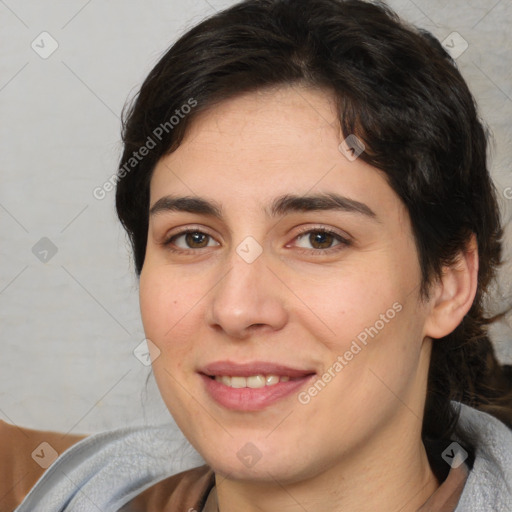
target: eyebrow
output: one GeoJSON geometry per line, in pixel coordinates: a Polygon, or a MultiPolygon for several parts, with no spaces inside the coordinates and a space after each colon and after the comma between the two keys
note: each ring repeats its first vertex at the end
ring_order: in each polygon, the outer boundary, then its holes
{"type": "MultiPolygon", "coordinates": [[[[283,195],[274,199],[269,208],[265,208],[265,213],[272,218],[294,212],[337,211],[360,214],[378,222],[377,216],[373,210],[364,203],[333,193],[319,193],[321,194],[307,195],[303,196],[290,194],[283,195]]],[[[207,215],[222,220],[222,208],[217,202],[198,197],[190,196],[179,197],[167,195],[161,198],[150,208],[149,215],[153,216],[165,212],[179,211],[207,215]]]]}

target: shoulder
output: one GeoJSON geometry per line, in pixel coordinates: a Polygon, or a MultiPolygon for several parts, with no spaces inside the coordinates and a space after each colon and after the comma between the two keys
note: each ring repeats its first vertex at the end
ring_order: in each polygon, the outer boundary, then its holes
{"type": "MultiPolygon", "coordinates": [[[[512,509],[512,429],[490,414],[465,405],[461,404],[459,426],[465,437],[464,441],[468,441],[475,455],[473,464],[461,497],[457,511],[472,510],[480,509],[485,510],[508,511],[512,509]]],[[[462,456],[466,457],[466,453],[462,450],[462,456]]]]}
{"type": "Polygon", "coordinates": [[[90,507],[90,496],[95,495],[95,504],[98,510],[118,510],[126,512],[163,512],[193,508],[200,510],[195,504],[202,504],[202,498],[213,485],[213,473],[204,464],[204,460],[190,452],[191,447],[171,423],[162,425],[129,426],[93,434],[65,451],[41,477],[23,500],[16,512],[31,512],[36,509],[45,511],[86,510],[90,507]]]}
{"type": "Polygon", "coordinates": [[[19,427],[0,420],[0,510],[11,511],[19,504],[45,471],[57,457],[68,448],[85,437],[85,435],[67,435],[59,432],[37,430],[19,427]]]}

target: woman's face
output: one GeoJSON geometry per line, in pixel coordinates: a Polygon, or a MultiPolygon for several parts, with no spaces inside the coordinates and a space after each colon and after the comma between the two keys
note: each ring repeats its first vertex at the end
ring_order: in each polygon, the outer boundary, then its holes
{"type": "Polygon", "coordinates": [[[380,171],[338,148],[341,141],[333,102],[325,91],[292,87],[250,93],[224,102],[195,119],[179,149],[159,161],[151,181],[149,231],[145,261],[140,279],[140,302],[146,336],[153,344],[153,369],[163,399],[182,431],[216,472],[238,479],[299,481],[355,460],[367,460],[374,453],[393,455],[395,449],[409,449],[420,437],[431,340],[425,336],[427,309],[419,301],[420,270],[408,213],[380,171]]]}

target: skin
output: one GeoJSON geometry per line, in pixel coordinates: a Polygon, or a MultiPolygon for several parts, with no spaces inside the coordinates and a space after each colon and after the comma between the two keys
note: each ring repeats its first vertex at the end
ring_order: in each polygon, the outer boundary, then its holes
{"type": "Polygon", "coordinates": [[[474,239],[452,268],[447,268],[426,302],[419,299],[420,269],[408,213],[379,170],[358,159],[350,162],[338,148],[341,140],[333,101],[326,91],[294,86],[255,92],[224,101],[195,119],[179,149],[159,160],[150,184],[150,207],[166,195],[195,196],[218,202],[224,218],[179,211],[161,211],[150,217],[146,257],[140,278],[140,305],[146,336],[155,344],[153,369],[163,400],[186,436],[216,473],[219,508],[222,512],[288,510],[415,511],[438,487],[420,438],[432,339],[450,333],[468,312],[475,294],[478,263],[474,239]],[[402,308],[307,405],[299,402],[296,392],[260,411],[230,411],[211,399],[197,370],[218,359],[238,362],[267,361],[315,371],[319,378],[347,351],[358,334],[374,324],[397,302],[402,308]],[[332,191],[367,205],[375,214],[374,218],[354,212],[334,211],[288,212],[272,219],[265,211],[273,199],[284,194],[306,194],[332,191]],[[248,235],[260,244],[262,253],[250,264],[235,251],[248,235]],[[324,246],[308,234],[301,236],[300,229],[330,228],[349,241],[348,245],[328,236],[324,246]],[[251,442],[262,456],[252,467],[245,467],[236,452],[251,442]],[[165,246],[164,242],[185,227],[210,235],[195,241],[181,235],[165,246]]]}

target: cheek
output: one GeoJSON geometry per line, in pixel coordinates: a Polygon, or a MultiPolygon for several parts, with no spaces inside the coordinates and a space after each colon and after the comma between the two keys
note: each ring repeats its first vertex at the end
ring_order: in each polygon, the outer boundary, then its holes
{"type": "Polygon", "coordinates": [[[176,278],[176,275],[162,269],[144,268],[140,277],[139,297],[142,321],[146,335],[162,352],[169,350],[171,342],[175,347],[177,340],[189,339],[188,335],[184,336],[182,331],[197,299],[193,284],[189,284],[185,287],[183,281],[179,282],[176,278]]]}
{"type": "Polygon", "coordinates": [[[160,392],[172,415],[179,417],[186,408],[186,396],[182,396],[183,388],[175,377],[184,371],[183,365],[186,360],[186,354],[190,353],[192,336],[185,332],[191,309],[190,304],[194,304],[194,298],[190,288],[183,290],[183,283],[177,282],[176,273],[171,273],[168,268],[147,265],[143,269],[140,278],[139,297],[142,320],[146,337],[157,347],[158,355],[153,361],[152,368],[160,392]]]}
{"type": "Polygon", "coordinates": [[[158,344],[163,330],[165,317],[164,312],[169,309],[169,314],[172,314],[173,307],[171,307],[172,299],[167,292],[168,288],[160,281],[156,278],[156,274],[148,270],[144,267],[140,277],[139,294],[139,299],[142,319],[146,335],[154,342],[158,344]]]}
{"type": "Polygon", "coordinates": [[[370,328],[377,323],[377,328],[380,332],[388,327],[399,314],[396,310],[401,309],[401,305],[392,306],[396,303],[401,301],[404,295],[400,285],[395,276],[389,275],[384,266],[372,265],[351,265],[331,276],[327,279],[323,278],[317,282],[302,279],[301,299],[305,305],[314,315],[309,314],[316,324],[315,332],[320,336],[325,332],[325,339],[331,344],[333,349],[341,350],[361,333],[360,338],[364,341],[365,329],[370,328]]]}
{"type": "Polygon", "coordinates": [[[379,381],[379,377],[385,380],[393,388],[402,389],[412,377],[411,373],[417,365],[421,346],[421,330],[422,314],[418,307],[416,281],[420,277],[413,271],[405,276],[393,263],[384,261],[379,265],[375,264],[358,268],[354,265],[336,279],[324,284],[319,294],[318,288],[306,287],[309,293],[303,301],[312,305],[320,321],[316,320],[316,328],[310,324],[309,329],[313,333],[326,332],[322,340],[329,352],[324,363],[326,372],[331,368],[337,376],[331,390],[337,389],[354,408],[360,403],[378,403],[389,395],[387,388],[379,381]],[[347,393],[352,399],[346,398],[347,393]]]}

